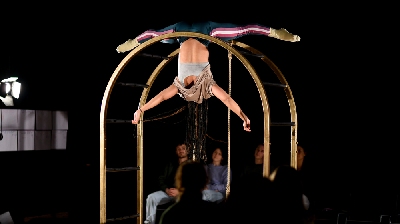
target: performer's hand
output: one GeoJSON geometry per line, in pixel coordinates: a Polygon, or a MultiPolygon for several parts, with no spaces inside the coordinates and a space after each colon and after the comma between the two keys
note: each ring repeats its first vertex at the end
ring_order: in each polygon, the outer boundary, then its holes
{"type": "Polygon", "coordinates": [[[134,120],[132,120],[132,124],[138,124],[140,119],[141,113],[141,111],[140,110],[136,110],[136,112],[134,114],[134,120]]]}
{"type": "Polygon", "coordinates": [[[246,119],[243,123],[244,130],[250,132],[251,131],[250,128],[250,121],[246,116],[246,119]]]}

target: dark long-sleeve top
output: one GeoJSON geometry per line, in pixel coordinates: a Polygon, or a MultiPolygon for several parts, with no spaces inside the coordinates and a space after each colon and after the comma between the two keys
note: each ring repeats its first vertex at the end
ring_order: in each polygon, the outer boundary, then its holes
{"type": "Polygon", "coordinates": [[[263,164],[261,164],[249,163],[251,164],[247,164],[243,169],[242,174],[241,172],[240,178],[244,178],[252,176],[263,176],[263,164]]]}
{"type": "Polygon", "coordinates": [[[176,160],[175,162],[171,162],[166,165],[163,172],[159,177],[159,182],[160,190],[165,191],[167,187],[168,188],[175,188],[175,178],[176,172],[179,166],[179,164],[176,160]]]}

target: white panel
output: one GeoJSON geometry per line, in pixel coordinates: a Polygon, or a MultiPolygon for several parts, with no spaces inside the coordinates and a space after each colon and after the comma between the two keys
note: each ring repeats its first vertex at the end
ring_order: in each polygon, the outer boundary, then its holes
{"type": "Polygon", "coordinates": [[[9,212],[7,211],[6,213],[0,214],[0,224],[14,224],[13,220],[9,212]]]}
{"type": "Polygon", "coordinates": [[[68,113],[65,111],[53,111],[53,130],[68,130],[68,113]]]}
{"type": "Polygon", "coordinates": [[[67,131],[61,130],[53,130],[52,133],[52,149],[66,149],[67,143],[67,131]]]}
{"type": "Polygon", "coordinates": [[[18,125],[17,112],[19,110],[13,109],[3,109],[1,114],[2,116],[2,129],[5,130],[16,130],[18,129],[18,125]]]}
{"type": "Polygon", "coordinates": [[[18,151],[23,151],[34,150],[34,131],[18,131],[18,151]]]}
{"type": "Polygon", "coordinates": [[[17,131],[2,131],[3,137],[3,138],[0,142],[0,151],[17,151],[17,131]]]}
{"type": "Polygon", "coordinates": [[[52,111],[37,110],[36,113],[36,130],[52,130],[52,111]]]}
{"type": "Polygon", "coordinates": [[[33,110],[18,110],[17,118],[18,122],[18,130],[34,130],[35,128],[35,111],[33,110]]]}
{"type": "Polygon", "coordinates": [[[34,150],[50,150],[51,148],[51,131],[35,131],[34,134],[34,150]]]}

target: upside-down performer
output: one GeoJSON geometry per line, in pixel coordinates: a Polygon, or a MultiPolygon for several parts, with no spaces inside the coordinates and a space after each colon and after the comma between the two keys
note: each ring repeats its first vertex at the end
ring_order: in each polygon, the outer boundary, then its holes
{"type": "MultiPolygon", "coordinates": [[[[180,48],[178,59],[178,74],[171,85],[162,91],[135,112],[134,117],[133,124],[137,124],[139,120],[141,113],[154,107],[166,100],[178,94],[189,102],[188,122],[187,123],[187,145],[190,151],[203,152],[206,133],[207,113],[207,99],[214,95],[221,100],[225,105],[242,119],[244,130],[250,132],[250,121],[235,101],[221,88],[214,81],[209,62],[209,54],[208,47],[209,41],[199,38],[179,37],[172,39],[165,39],[160,42],[166,43],[180,43],[180,48]]],[[[119,53],[131,50],[150,39],[164,34],[176,32],[197,32],[227,41],[248,35],[264,35],[286,41],[295,42],[300,41],[299,36],[294,35],[283,29],[278,30],[257,24],[239,25],[228,23],[218,23],[209,21],[205,22],[194,23],[180,22],[160,30],[148,30],[138,36],[134,40],[131,39],[118,46],[117,50],[119,53]]],[[[197,153],[200,158],[204,156],[197,153]]]]}

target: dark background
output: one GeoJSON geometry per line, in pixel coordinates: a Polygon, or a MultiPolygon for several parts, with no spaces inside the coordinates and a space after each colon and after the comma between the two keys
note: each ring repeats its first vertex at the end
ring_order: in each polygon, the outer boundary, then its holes
{"type": "MultiPolygon", "coordinates": [[[[1,6],[0,79],[18,76],[22,86],[21,98],[15,101],[15,108],[34,109],[67,110],[69,115],[68,150],[63,152],[13,152],[0,154],[2,174],[14,180],[4,188],[13,192],[9,198],[18,198],[20,204],[26,199],[13,195],[21,195],[15,186],[19,185],[27,197],[40,189],[43,195],[69,195],[68,199],[60,199],[59,204],[65,205],[78,216],[98,220],[99,186],[99,115],[102,98],[109,79],[126,54],[118,54],[115,50],[117,46],[149,29],[159,29],[183,20],[207,20],[240,24],[258,23],[276,28],[284,28],[301,37],[301,42],[293,43],[262,36],[247,36],[238,40],[259,50],[269,57],[284,74],[294,95],[298,119],[298,143],[307,149],[315,187],[321,207],[343,207],[347,197],[359,198],[358,204],[378,210],[387,202],[377,202],[383,198],[393,199],[400,188],[398,181],[399,175],[395,93],[396,89],[395,71],[388,69],[392,63],[389,55],[380,50],[392,51],[396,45],[390,45],[391,37],[384,39],[386,32],[370,12],[367,5],[353,7],[320,3],[316,4],[288,3],[277,4],[244,2],[217,7],[207,3],[193,2],[197,7],[187,7],[182,3],[172,2],[152,4],[153,3],[103,3],[75,5],[71,3],[43,4],[36,3],[8,5],[1,6]],[[45,185],[56,182],[53,172],[63,184],[55,184],[51,191],[40,187],[41,181],[23,181],[29,176],[24,169],[38,169],[39,163],[47,173],[45,185]],[[14,172],[17,166],[21,171],[14,172]]],[[[252,121],[252,133],[245,133],[237,116],[231,114],[232,167],[238,169],[245,159],[250,159],[257,143],[263,140],[263,117],[261,101],[253,80],[238,60],[233,58],[232,95],[252,121]]],[[[156,190],[157,173],[167,156],[173,155],[174,143],[184,138],[184,123],[172,124],[185,118],[184,113],[160,122],[146,122],[144,126],[145,190],[146,195],[156,190]]],[[[130,125],[107,124],[107,167],[136,166],[135,127],[130,125]]],[[[107,179],[107,210],[110,216],[127,215],[136,206],[135,174],[108,174],[107,179]]],[[[111,94],[107,118],[132,119],[142,90],[116,86],[111,94]]],[[[118,81],[144,83],[161,59],[135,57],[123,71],[118,81]]],[[[209,109],[209,135],[216,139],[227,141],[227,109],[217,98],[211,98],[209,109]]],[[[271,127],[271,160],[288,163],[290,152],[290,127],[271,127]]],[[[228,90],[228,63],[226,50],[212,43],[210,60],[215,80],[223,89],[228,90]]],[[[278,88],[266,88],[271,111],[271,121],[290,122],[289,106],[283,91],[278,88]]],[[[148,100],[170,84],[176,75],[176,58],[157,78],[150,92],[148,100]]],[[[145,113],[145,119],[186,105],[182,98],[176,97],[145,113]]],[[[278,82],[269,68],[258,59],[247,57],[264,81],[278,82]]],[[[176,49],[178,45],[155,43],[144,52],[165,56],[176,49]]]]}

